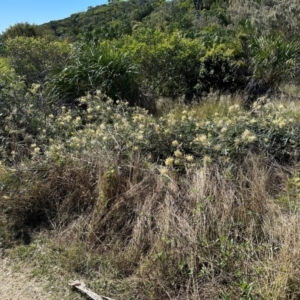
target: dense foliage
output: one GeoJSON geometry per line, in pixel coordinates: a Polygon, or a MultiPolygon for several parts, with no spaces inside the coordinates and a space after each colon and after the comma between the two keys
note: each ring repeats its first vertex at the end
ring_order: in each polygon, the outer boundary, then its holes
{"type": "Polygon", "coordinates": [[[98,88],[115,100],[120,99],[130,101],[133,105],[138,103],[137,98],[138,96],[137,91],[136,76],[138,71],[136,66],[132,61],[128,54],[110,45],[106,42],[102,43],[94,43],[86,44],[82,43],[74,45],[70,55],[69,62],[65,65],[63,70],[54,75],[49,82],[52,92],[57,93],[60,99],[66,99],[65,102],[70,103],[75,102],[75,99],[85,95],[88,91],[94,93],[98,88]]]}
{"type": "Polygon", "coordinates": [[[7,58],[18,75],[25,76],[26,84],[50,82],[50,86],[47,90],[53,91],[53,84],[57,91],[56,97],[65,97],[70,102],[76,102],[76,98],[100,88],[112,98],[124,98],[131,103],[140,103],[142,95],[161,96],[175,98],[183,95],[187,102],[213,91],[228,92],[247,91],[247,102],[251,102],[269,90],[277,90],[282,83],[299,78],[300,49],[297,28],[299,23],[296,5],[293,0],[283,6],[280,0],[273,1],[271,5],[268,1],[250,1],[245,5],[244,1],[198,1],[201,5],[185,0],[175,0],[170,2],[154,1],[113,1],[105,5],[88,8],[87,12],[81,12],[59,21],[55,21],[39,26],[22,23],[11,26],[1,35],[2,45],[1,50],[2,56],[7,58]],[[287,23],[283,16],[284,10],[292,22],[287,23]],[[124,87],[129,79],[130,88],[125,92],[124,87]],[[262,11],[266,16],[262,21],[262,11]],[[130,72],[132,79],[126,78],[130,72]],[[112,57],[107,59],[109,51],[112,57]],[[69,46],[70,41],[74,42],[69,46]]]}
{"type": "Polygon", "coordinates": [[[45,38],[38,38],[19,36],[13,39],[8,39],[5,43],[5,55],[9,61],[11,66],[17,74],[23,77],[28,85],[35,83],[41,84],[46,82],[49,78],[50,73],[55,69],[62,68],[67,61],[70,50],[70,45],[64,41],[50,41],[45,38]]]}

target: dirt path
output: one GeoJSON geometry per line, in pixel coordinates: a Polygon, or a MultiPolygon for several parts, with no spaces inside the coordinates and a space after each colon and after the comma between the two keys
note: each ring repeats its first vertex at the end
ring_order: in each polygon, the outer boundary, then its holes
{"type": "Polygon", "coordinates": [[[0,300],[31,300],[36,299],[43,300],[47,300],[51,298],[51,295],[43,290],[42,283],[30,278],[30,270],[25,268],[18,271],[13,270],[7,259],[0,259],[0,300]]]}

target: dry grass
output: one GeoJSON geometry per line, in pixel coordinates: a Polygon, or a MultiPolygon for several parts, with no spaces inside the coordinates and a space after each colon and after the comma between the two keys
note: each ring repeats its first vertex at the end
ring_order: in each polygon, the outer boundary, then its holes
{"type": "MultiPolygon", "coordinates": [[[[224,299],[265,299],[269,300],[300,299],[300,270],[298,263],[300,256],[300,237],[299,217],[300,211],[299,164],[290,161],[284,165],[277,162],[268,156],[249,154],[245,157],[221,165],[216,163],[205,165],[199,164],[184,170],[172,170],[166,175],[160,175],[158,164],[151,164],[149,158],[137,153],[116,157],[109,151],[93,153],[86,153],[76,158],[70,156],[56,162],[25,162],[12,168],[0,167],[0,243],[9,256],[30,262],[36,275],[48,278],[52,285],[62,290],[70,279],[79,278],[89,282],[89,286],[98,293],[117,299],[224,299]]],[[[229,106],[240,101],[239,97],[223,97],[214,102],[206,101],[191,108],[192,112],[200,118],[205,116],[226,115],[229,106]]],[[[286,116],[298,117],[299,106],[295,100],[281,103],[290,108],[286,116]]],[[[63,299],[75,299],[67,291],[63,299]]],[[[281,100],[272,99],[272,104],[276,106],[281,100]]]]}
{"type": "Polygon", "coordinates": [[[42,300],[49,300],[51,297],[51,293],[46,293],[43,289],[43,284],[40,279],[38,280],[34,280],[30,278],[31,274],[31,270],[27,268],[22,268],[21,272],[18,272],[11,267],[11,262],[5,259],[3,261],[1,258],[0,263],[1,267],[0,278],[0,296],[2,300],[18,299],[19,300],[29,300],[33,299],[42,300]]]}
{"type": "MultiPolygon", "coordinates": [[[[36,172],[35,177],[31,177],[31,184],[14,193],[13,212],[8,214],[17,221],[20,216],[29,216],[33,221],[43,213],[54,230],[50,248],[55,261],[64,271],[92,279],[94,287],[100,289],[102,293],[120,299],[200,299],[299,299],[300,269],[296,266],[300,256],[299,223],[299,210],[295,209],[295,195],[288,195],[287,180],[298,171],[296,167],[283,167],[265,158],[249,155],[241,165],[230,169],[214,165],[188,171],[186,175],[163,177],[154,169],[145,167],[142,157],[134,157],[130,163],[119,168],[99,161],[80,167],[70,163],[47,172],[36,172]],[[294,197],[292,210],[288,202],[275,201],[281,196],[294,197]],[[43,199],[43,204],[32,210],[43,199]],[[108,286],[103,283],[104,279],[109,282],[108,286]],[[34,192],[35,197],[27,197],[34,192]],[[55,206],[49,206],[55,200],[55,206]]],[[[42,261],[40,252],[35,258],[42,261]]],[[[33,225],[23,221],[23,226],[33,225]]],[[[47,258],[47,263],[54,263],[47,258]]],[[[39,223],[40,228],[45,223],[39,223]]]]}

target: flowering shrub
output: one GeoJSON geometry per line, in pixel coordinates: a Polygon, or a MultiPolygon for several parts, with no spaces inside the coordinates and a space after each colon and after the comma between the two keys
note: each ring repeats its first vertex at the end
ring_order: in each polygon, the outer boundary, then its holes
{"type": "Polygon", "coordinates": [[[250,152],[263,153],[278,160],[298,159],[299,139],[300,128],[296,118],[292,117],[290,111],[282,105],[267,104],[266,106],[254,105],[256,111],[264,116],[255,116],[250,112],[242,110],[238,104],[229,107],[228,112],[223,115],[216,114],[207,118],[198,118],[196,110],[183,110],[180,114],[172,112],[165,116],[158,119],[150,115],[143,109],[136,107],[129,107],[127,103],[119,102],[115,104],[111,99],[104,101],[104,95],[99,92],[94,96],[89,95],[81,98],[81,103],[89,106],[86,111],[77,111],[65,109],[56,117],[48,116],[48,130],[54,138],[50,140],[47,146],[41,145],[37,147],[45,147],[46,157],[60,159],[69,154],[78,157],[96,155],[101,152],[111,153],[117,159],[125,159],[136,152],[140,152],[149,157],[151,162],[160,164],[170,169],[180,169],[199,164],[203,165],[215,162],[227,163],[234,160],[242,158],[250,152]]]}
{"type": "Polygon", "coordinates": [[[33,147],[36,143],[43,145],[47,143],[48,137],[47,125],[48,123],[47,116],[51,110],[46,98],[41,93],[42,88],[40,84],[32,84],[30,88],[27,88],[23,78],[18,76],[12,71],[1,73],[0,78],[1,89],[0,92],[0,159],[11,162],[18,161],[25,157],[30,157],[32,152],[39,152],[37,147],[33,147]]]}
{"type": "Polygon", "coordinates": [[[190,155],[194,158],[201,159],[204,164],[214,161],[228,162],[234,159],[242,158],[250,152],[260,152],[273,157],[278,160],[287,160],[291,158],[298,158],[299,143],[296,141],[299,134],[299,124],[296,119],[290,116],[289,110],[282,105],[276,106],[272,104],[268,104],[263,107],[255,103],[252,112],[242,110],[239,105],[230,106],[227,114],[223,115],[215,115],[209,118],[199,120],[193,110],[189,112],[183,110],[181,118],[173,119],[170,114],[168,121],[169,126],[168,130],[173,133],[176,143],[172,143],[178,148],[174,151],[173,156],[178,158],[178,149],[191,161],[190,155]],[[254,111],[259,112],[259,116],[253,116],[254,111]]]}
{"type": "MultiPolygon", "coordinates": [[[[70,155],[77,158],[96,157],[101,153],[118,160],[125,160],[138,152],[146,156],[151,163],[155,163],[166,168],[161,172],[165,173],[169,170],[182,170],[197,165],[206,165],[214,162],[223,163],[228,163],[244,158],[249,152],[262,153],[277,160],[284,161],[291,159],[298,159],[300,126],[296,116],[289,108],[282,105],[269,103],[264,106],[255,103],[252,111],[246,111],[236,104],[229,107],[221,114],[216,113],[206,117],[199,117],[199,110],[187,107],[181,111],[175,110],[160,118],[156,118],[140,107],[130,107],[127,102],[114,101],[99,91],[94,95],[88,95],[80,98],[80,106],[76,109],[69,109],[65,107],[55,114],[45,110],[38,115],[28,107],[24,112],[27,121],[22,121],[19,109],[12,109],[1,124],[0,133],[2,139],[6,138],[7,144],[11,146],[13,137],[21,134],[23,146],[28,148],[30,152],[30,157],[37,159],[56,160],[62,160],[70,155]],[[86,110],[80,109],[81,105],[88,108],[86,110]]],[[[21,148],[16,147],[5,152],[11,157],[21,155],[21,148]]],[[[2,143],[0,149],[3,153],[6,143],[2,143]]],[[[33,90],[30,98],[35,99],[33,90]]]]}

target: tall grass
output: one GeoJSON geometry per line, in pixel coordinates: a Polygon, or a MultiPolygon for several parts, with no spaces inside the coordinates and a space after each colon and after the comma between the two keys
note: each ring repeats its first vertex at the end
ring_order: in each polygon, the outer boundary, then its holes
{"type": "Polygon", "coordinates": [[[95,276],[94,285],[99,285],[105,277],[114,280],[113,287],[103,291],[117,298],[127,299],[167,299],[179,297],[185,299],[297,299],[300,274],[296,264],[299,258],[299,210],[294,190],[288,187],[289,178],[296,175],[297,168],[281,166],[263,156],[249,155],[241,165],[231,171],[221,166],[215,165],[194,169],[176,178],[162,176],[151,168],[145,168],[145,162],[142,157],[133,157],[130,163],[120,169],[98,160],[91,162],[70,161],[62,166],[49,166],[49,170],[24,171],[19,174],[8,172],[0,178],[14,178],[15,189],[11,191],[12,183],[1,191],[1,203],[17,231],[28,229],[28,234],[35,228],[53,228],[57,240],[52,242],[58,259],[57,263],[67,271],[77,273],[81,276],[95,276]],[[124,286],[131,287],[127,297],[123,298],[124,286]]]}
{"type": "MultiPolygon", "coordinates": [[[[49,145],[31,159],[0,166],[0,237],[2,245],[11,256],[33,261],[39,274],[48,277],[57,284],[72,277],[83,277],[100,294],[122,299],[298,299],[300,274],[297,264],[299,257],[299,167],[296,153],[288,161],[270,153],[284,153],[288,148],[288,143],[282,148],[277,136],[290,139],[297,129],[297,104],[274,104],[263,107],[254,107],[263,114],[254,115],[242,110],[236,102],[215,106],[215,114],[209,103],[181,111],[177,109],[158,119],[146,114],[144,110],[132,108],[123,103],[114,104],[108,101],[100,106],[95,97],[95,106],[87,99],[90,110],[79,116],[64,109],[48,126],[53,138],[49,145]],[[273,148],[255,148],[246,138],[240,148],[226,154],[208,143],[207,147],[215,152],[209,162],[205,148],[191,148],[187,141],[198,131],[191,124],[198,121],[200,130],[207,130],[206,142],[213,141],[211,133],[222,129],[226,125],[223,120],[231,122],[218,141],[224,145],[230,142],[231,133],[238,132],[243,133],[250,126],[263,144],[268,133],[273,148]],[[50,268],[54,263],[59,271],[58,275],[50,268]],[[206,111],[209,118],[202,120],[206,111]],[[166,142],[161,147],[159,141],[166,142]]],[[[298,148],[296,141],[290,145],[295,152],[298,148]]]]}

